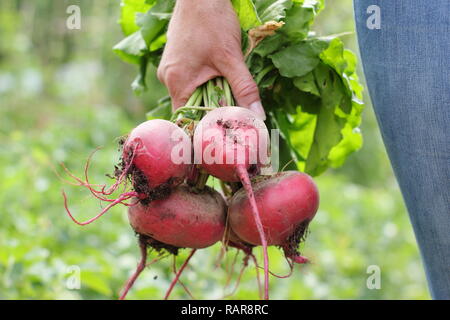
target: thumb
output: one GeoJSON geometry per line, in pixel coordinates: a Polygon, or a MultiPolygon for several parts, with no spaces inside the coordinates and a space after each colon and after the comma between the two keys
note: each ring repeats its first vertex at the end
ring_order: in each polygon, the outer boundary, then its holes
{"type": "Polygon", "coordinates": [[[228,81],[231,87],[234,96],[239,106],[248,108],[256,113],[263,121],[266,118],[264,110],[261,102],[257,85],[247,67],[243,61],[239,61],[227,65],[221,72],[228,81]]]}

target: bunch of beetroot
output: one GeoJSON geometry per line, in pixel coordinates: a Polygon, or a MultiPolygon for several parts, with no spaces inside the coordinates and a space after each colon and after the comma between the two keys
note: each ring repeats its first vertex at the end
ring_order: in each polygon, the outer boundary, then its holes
{"type": "Polygon", "coordinates": [[[67,171],[80,185],[87,187],[95,197],[109,204],[96,216],[85,222],[78,222],[69,211],[65,194],[64,198],[66,210],[74,222],[81,225],[89,224],[105,213],[114,205],[121,204],[127,206],[130,224],[138,236],[142,256],[136,272],[128,281],[120,297],[124,298],[136,279],[147,265],[147,247],[177,255],[180,248],[192,248],[190,255],[178,271],[166,294],[167,299],[195,250],[208,247],[219,241],[226,247],[245,251],[245,265],[249,257],[256,261],[252,251],[253,247],[262,245],[264,260],[264,298],[269,299],[269,261],[267,246],[277,246],[282,249],[292,269],[293,263],[304,263],[308,261],[298,253],[298,245],[304,238],[308,225],[318,209],[318,191],[312,179],[306,174],[294,171],[281,172],[270,175],[260,175],[270,167],[269,134],[264,122],[248,109],[232,106],[234,102],[227,81],[217,78],[198,88],[186,104],[175,112],[171,121],[156,119],[147,121],[134,128],[122,142],[122,153],[121,160],[115,171],[116,182],[110,187],[94,185],[89,182],[87,172],[89,161],[86,166],[86,175],[84,180],[74,176],[67,171]],[[222,187],[221,193],[206,185],[209,176],[219,179],[222,187]],[[125,190],[116,198],[110,198],[121,186],[125,190]]]}

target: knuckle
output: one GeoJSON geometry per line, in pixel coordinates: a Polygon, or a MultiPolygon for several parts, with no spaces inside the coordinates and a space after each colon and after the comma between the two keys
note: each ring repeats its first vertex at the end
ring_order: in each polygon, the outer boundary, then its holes
{"type": "Polygon", "coordinates": [[[158,80],[162,83],[166,83],[164,81],[164,75],[163,77],[164,72],[163,70],[163,66],[160,64],[157,69],[157,76],[158,80]]]}
{"type": "Polygon", "coordinates": [[[235,91],[236,89],[235,95],[239,97],[244,97],[253,95],[257,93],[258,91],[257,85],[254,81],[246,79],[238,79],[236,82],[234,87],[236,88],[235,91]]]}
{"type": "Polygon", "coordinates": [[[219,48],[215,48],[212,53],[212,57],[216,65],[227,66],[231,66],[236,64],[237,63],[241,63],[242,61],[240,54],[241,54],[240,50],[235,50],[233,47],[229,46],[219,48]]]}
{"type": "Polygon", "coordinates": [[[181,79],[180,78],[182,74],[182,70],[178,67],[174,65],[161,65],[161,63],[157,70],[157,76],[159,80],[167,86],[169,86],[175,83],[176,83],[177,79],[181,79]]]}

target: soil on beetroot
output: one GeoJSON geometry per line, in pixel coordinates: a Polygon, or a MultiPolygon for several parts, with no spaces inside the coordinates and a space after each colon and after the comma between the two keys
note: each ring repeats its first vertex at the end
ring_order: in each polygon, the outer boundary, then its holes
{"type": "Polygon", "coordinates": [[[155,239],[149,236],[142,234],[137,233],[135,234],[139,237],[139,241],[142,241],[147,246],[152,248],[159,253],[166,251],[171,254],[175,255],[179,255],[178,254],[179,249],[184,249],[182,248],[166,244],[155,239]]]}
{"type": "Polygon", "coordinates": [[[148,182],[147,178],[143,173],[143,172],[134,166],[132,166],[129,173],[129,178],[133,185],[134,190],[138,193],[146,196],[140,199],[141,204],[148,205],[152,201],[161,199],[165,198],[170,195],[174,185],[178,184],[177,183],[175,178],[171,178],[166,182],[156,188],[152,189],[148,186],[148,182]]]}
{"type": "MultiPolygon", "coordinates": [[[[142,204],[147,205],[152,201],[162,199],[167,197],[170,193],[174,185],[178,184],[177,178],[172,178],[156,188],[152,189],[149,186],[147,177],[133,164],[128,170],[127,174],[127,178],[132,184],[134,189],[138,194],[143,195],[139,200],[142,204]]],[[[125,159],[132,159],[133,155],[131,149],[125,157],[122,156],[119,161],[114,167],[114,172],[113,177],[108,174],[106,176],[117,179],[122,175],[124,171],[128,164],[125,159]]],[[[118,142],[119,148],[119,152],[123,153],[123,146],[126,140],[127,136],[125,136],[120,138],[118,142]]]]}
{"type": "MultiPolygon", "coordinates": [[[[145,195],[138,200],[144,205],[148,205],[152,201],[165,198],[170,195],[170,193],[177,181],[172,178],[160,186],[154,189],[151,189],[148,184],[148,180],[144,173],[132,164],[127,173],[127,179],[132,183],[134,190],[139,194],[145,195]]],[[[136,233],[139,239],[139,242],[143,243],[148,247],[152,248],[159,253],[164,251],[177,256],[180,247],[173,246],[159,241],[147,235],[136,233]]],[[[127,166],[127,163],[124,158],[128,159],[132,159],[133,155],[132,151],[129,151],[125,157],[121,157],[117,165],[115,165],[114,174],[113,178],[118,179],[122,174],[127,166]]],[[[118,142],[119,148],[118,152],[123,153],[123,146],[128,136],[122,136],[118,142]]]]}
{"type": "Polygon", "coordinates": [[[306,240],[307,235],[309,232],[308,225],[309,227],[310,220],[305,220],[298,226],[292,235],[288,238],[285,246],[283,247],[286,254],[288,256],[300,255],[299,249],[299,245],[306,240]]]}

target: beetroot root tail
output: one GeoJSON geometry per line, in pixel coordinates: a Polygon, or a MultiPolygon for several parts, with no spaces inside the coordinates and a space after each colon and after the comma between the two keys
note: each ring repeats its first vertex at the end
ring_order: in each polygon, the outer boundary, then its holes
{"type": "MultiPolygon", "coordinates": [[[[180,279],[178,279],[178,283],[182,286],[186,293],[190,296],[192,300],[196,300],[189,289],[188,288],[180,279]]],[[[177,274],[176,263],[176,257],[177,256],[173,255],[173,271],[175,275],[177,274]]]]}
{"type": "Polygon", "coordinates": [[[306,264],[310,263],[310,260],[307,258],[303,256],[299,255],[295,255],[290,257],[289,257],[292,261],[293,263],[302,264],[306,264]]]}
{"type": "Polygon", "coordinates": [[[183,272],[185,268],[196,251],[196,249],[192,249],[191,253],[189,255],[180,268],[176,274],[175,278],[172,281],[165,295],[164,300],[168,300],[169,297],[176,283],[178,282],[182,272],[183,272]]]}
{"type": "Polygon", "coordinates": [[[247,193],[249,199],[253,214],[260,238],[263,250],[264,264],[264,299],[267,300],[269,299],[269,266],[268,255],[267,242],[264,231],[259,212],[251,185],[251,182],[245,167],[241,166],[237,166],[237,173],[247,193]]]}
{"type": "Polygon", "coordinates": [[[127,281],[120,295],[119,300],[124,300],[126,297],[129,291],[132,287],[134,284],[136,280],[145,268],[146,267],[147,253],[147,246],[144,240],[140,237],[139,238],[139,243],[141,255],[141,259],[134,273],[127,281]]]}
{"type": "Polygon", "coordinates": [[[263,297],[262,290],[263,292],[262,288],[259,273],[259,267],[256,258],[253,253],[250,253],[248,256],[251,258],[255,266],[256,276],[257,283],[258,287],[258,291],[260,299],[261,299],[262,295],[263,297]]]}
{"type": "Polygon", "coordinates": [[[74,218],[68,207],[68,202],[66,194],[62,189],[62,193],[64,200],[64,206],[67,213],[72,220],[74,222],[77,224],[82,226],[87,225],[93,222],[99,218],[112,208],[114,206],[118,204],[123,203],[123,201],[127,200],[133,197],[138,197],[139,195],[138,193],[134,192],[127,192],[122,194],[116,199],[107,206],[99,213],[94,217],[86,221],[82,222],[81,222],[74,218]]]}

